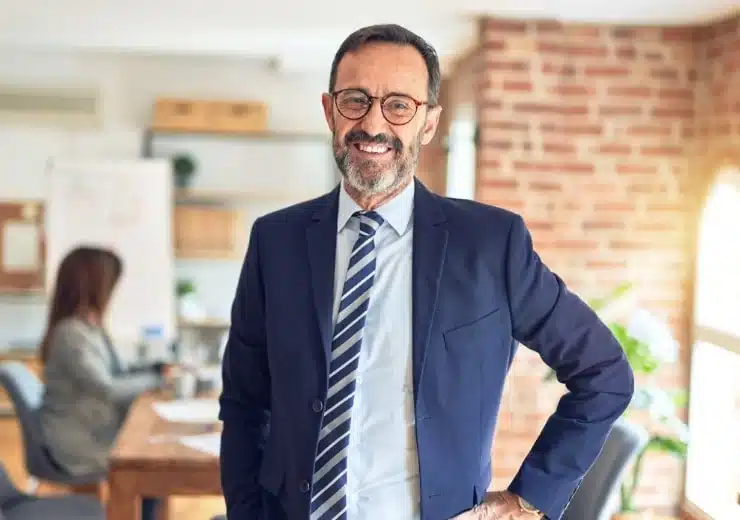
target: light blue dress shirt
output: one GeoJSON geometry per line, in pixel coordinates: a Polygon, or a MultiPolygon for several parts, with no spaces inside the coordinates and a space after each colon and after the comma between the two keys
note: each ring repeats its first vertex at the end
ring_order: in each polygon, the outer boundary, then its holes
{"type": "MultiPolygon", "coordinates": [[[[412,253],[414,185],[412,181],[402,192],[375,210],[385,221],[375,234],[375,245],[377,253],[375,278],[371,294],[360,357],[352,414],[347,474],[347,520],[416,520],[420,517],[418,455],[416,446],[412,375],[412,253]]],[[[339,303],[350,254],[359,233],[359,222],[351,216],[361,209],[346,192],[342,183],[339,194],[333,319],[336,324],[339,303]]]]}

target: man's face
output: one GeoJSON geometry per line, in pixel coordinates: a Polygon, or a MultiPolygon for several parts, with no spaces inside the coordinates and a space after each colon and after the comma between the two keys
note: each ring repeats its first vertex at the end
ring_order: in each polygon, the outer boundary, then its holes
{"type": "Polygon", "coordinates": [[[324,94],[322,101],[327,122],[333,134],[333,147],[336,162],[349,186],[364,196],[374,196],[389,193],[412,178],[417,164],[420,147],[429,143],[434,135],[441,111],[441,107],[416,106],[413,100],[427,102],[428,73],[424,59],[414,47],[385,43],[371,43],[345,55],[339,63],[334,92],[346,91],[335,99],[329,94],[324,94]],[[391,93],[408,97],[387,97],[385,111],[391,122],[384,117],[380,99],[391,93]],[[368,112],[360,118],[368,102],[372,103],[368,112]],[[365,96],[372,96],[377,99],[369,99],[365,96]]]}

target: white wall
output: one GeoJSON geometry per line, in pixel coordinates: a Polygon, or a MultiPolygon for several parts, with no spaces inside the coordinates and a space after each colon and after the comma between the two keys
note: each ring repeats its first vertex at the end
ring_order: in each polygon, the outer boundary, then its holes
{"type": "MultiPolygon", "coordinates": [[[[103,95],[103,119],[101,128],[86,130],[26,124],[0,120],[0,199],[30,198],[43,199],[46,194],[44,178],[46,163],[50,157],[138,157],[141,152],[142,131],[149,121],[154,98],[158,96],[208,97],[264,100],[269,106],[269,128],[276,130],[326,132],[319,96],[326,88],[329,73],[294,74],[290,75],[269,70],[264,63],[230,58],[130,55],[30,53],[0,50],[0,83],[39,86],[70,86],[99,88],[103,95]]],[[[200,165],[195,184],[202,187],[275,192],[289,186],[294,199],[303,199],[330,189],[336,179],[328,141],[301,145],[251,144],[237,139],[227,140],[180,138],[158,138],[154,148],[155,155],[165,155],[174,150],[186,150],[194,154],[200,165]]],[[[216,315],[227,315],[240,266],[239,262],[188,262],[178,265],[179,275],[194,277],[206,307],[216,315]]],[[[0,347],[10,344],[37,343],[45,321],[46,305],[42,300],[0,296],[0,347]]],[[[291,202],[287,200],[245,207],[248,219],[291,202]]]]}

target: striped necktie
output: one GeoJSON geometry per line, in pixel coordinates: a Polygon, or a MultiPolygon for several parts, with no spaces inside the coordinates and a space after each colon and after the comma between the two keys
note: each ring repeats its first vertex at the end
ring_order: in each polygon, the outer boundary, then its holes
{"type": "Polygon", "coordinates": [[[355,390],[356,373],[359,361],[363,330],[376,268],[376,258],[374,235],[383,222],[383,218],[373,211],[353,214],[360,219],[360,233],[351,253],[340,302],[332,343],[328,390],[319,437],[313,482],[310,520],[346,520],[347,451],[349,443],[351,411],[355,390]]]}

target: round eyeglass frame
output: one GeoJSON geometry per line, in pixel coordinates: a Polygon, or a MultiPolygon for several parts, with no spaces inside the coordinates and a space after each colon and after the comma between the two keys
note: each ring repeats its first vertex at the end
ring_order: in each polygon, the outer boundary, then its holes
{"type": "Polygon", "coordinates": [[[375,96],[371,96],[362,90],[355,88],[348,88],[336,91],[331,94],[335,105],[340,114],[347,119],[355,121],[360,120],[368,114],[376,100],[380,102],[381,112],[384,118],[389,123],[395,126],[402,126],[407,124],[413,120],[421,106],[432,106],[429,102],[418,100],[411,96],[406,94],[391,93],[381,97],[375,96]],[[338,96],[345,92],[356,92],[368,98],[369,102],[366,110],[361,116],[351,117],[346,116],[339,107],[338,100],[338,96]],[[394,97],[401,97],[409,99],[414,105],[414,112],[406,121],[398,123],[390,120],[386,114],[384,109],[384,105],[387,100],[394,97]]]}

